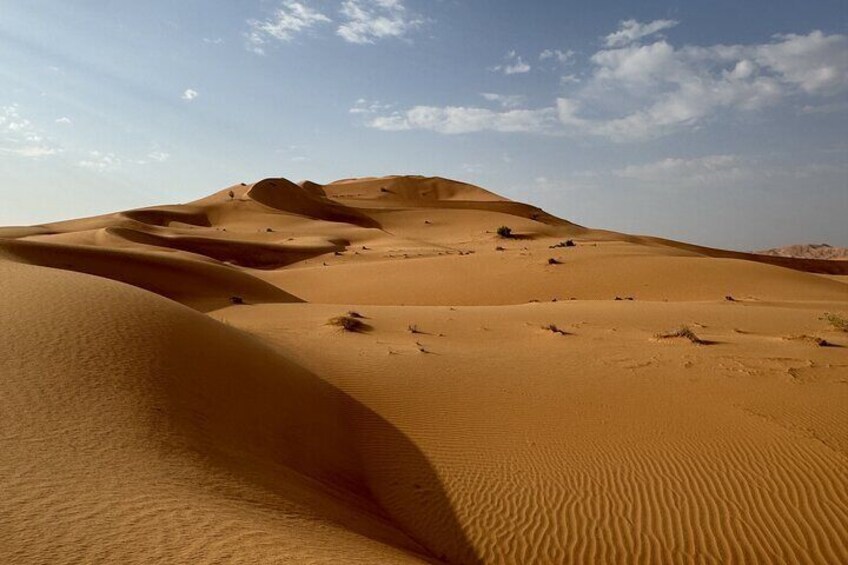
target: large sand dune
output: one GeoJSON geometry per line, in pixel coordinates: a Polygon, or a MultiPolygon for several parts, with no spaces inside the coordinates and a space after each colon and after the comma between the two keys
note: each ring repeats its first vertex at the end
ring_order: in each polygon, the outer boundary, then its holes
{"type": "Polygon", "coordinates": [[[848,335],[823,319],[825,313],[848,315],[848,263],[752,255],[582,227],[471,185],[439,178],[388,177],[344,180],[326,185],[273,179],[227,188],[188,204],[160,206],[39,226],[0,228],[0,325],[4,338],[0,368],[0,563],[404,563],[848,563],[848,335]],[[363,332],[346,332],[326,322],[351,310],[359,313],[363,332]],[[656,337],[686,325],[700,344],[681,337],[656,337]],[[510,226],[514,238],[498,237],[499,226],[510,226]]]}

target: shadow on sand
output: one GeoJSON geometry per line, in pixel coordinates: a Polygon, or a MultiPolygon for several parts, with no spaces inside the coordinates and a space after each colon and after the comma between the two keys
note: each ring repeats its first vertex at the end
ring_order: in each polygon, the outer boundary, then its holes
{"type": "MultiPolygon", "coordinates": [[[[208,318],[208,325],[192,316],[194,325],[201,323],[209,348],[176,351],[163,357],[170,366],[160,368],[158,385],[172,425],[199,451],[218,465],[278,496],[298,499],[293,483],[308,484],[317,493],[307,497],[309,506],[319,514],[362,535],[400,549],[426,561],[472,564],[481,562],[458,521],[439,478],[427,458],[405,434],[362,403],[293,362],[253,336],[208,318]]],[[[185,335],[187,328],[174,327],[174,335],[185,335]]],[[[180,348],[179,339],[173,339],[173,348],[180,348]]]]}

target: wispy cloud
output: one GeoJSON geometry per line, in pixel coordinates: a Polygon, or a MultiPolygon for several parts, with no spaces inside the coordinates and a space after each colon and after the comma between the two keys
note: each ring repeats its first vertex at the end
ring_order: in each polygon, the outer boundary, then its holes
{"type": "Polygon", "coordinates": [[[189,88],[184,91],[181,97],[182,99],[187,101],[191,101],[197,98],[199,94],[196,90],[189,88]]]}
{"type": "Polygon", "coordinates": [[[447,107],[417,106],[408,110],[375,117],[369,120],[367,125],[372,128],[386,131],[427,130],[445,134],[458,134],[485,131],[539,133],[556,129],[557,112],[550,107],[537,110],[521,110],[517,109],[498,111],[476,107],[447,107]]]}
{"type": "Polygon", "coordinates": [[[505,55],[501,64],[489,68],[489,70],[493,72],[501,72],[506,75],[510,75],[527,73],[533,68],[529,64],[525,62],[521,56],[517,54],[516,50],[511,50],[505,55]]]}
{"type": "Polygon", "coordinates": [[[69,118],[64,116],[62,117],[55,119],[55,123],[62,125],[71,125],[73,121],[69,118]]]}
{"type": "Polygon", "coordinates": [[[38,158],[58,154],[62,150],[49,140],[45,136],[30,120],[22,116],[18,106],[14,104],[0,107],[0,154],[4,154],[27,158],[38,158]]]}
{"type": "Polygon", "coordinates": [[[424,24],[424,19],[408,10],[401,0],[346,0],[342,2],[340,12],[344,21],[337,27],[337,34],[347,42],[358,44],[369,44],[385,38],[401,38],[424,24]]]}
{"type": "Polygon", "coordinates": [[[642,23],[632,19],[620,22],[618,31],[605,36],[604,43],[606,47],[619,47],[624,46],[639,40],[639,39],[653,35],[663,30],[675,27],[679,22],[672,20],[661,19],[646,23],[642,23]]]}
{"type": "Polygon", "coordinates": [[[573,50],[568,50],[564,51],[557,49],[546,49],[540,53],[539,58],[540,61],[552,61],[557,63],[560,65],[564,65],[572,63],[576,54],[573,50]]]}
{"type": "Polygon", "coordinates": [[[297,35],[323,23],[328,23],[332,20],[324,14],[310,7],[307,3],[290,0],[284,0],[268,19],[260,20],[248,20],[249,30],[246,34],[248,49],[258,54],[264,54],[266,46],[272,41],[289,42],[297,35]]]}
{"type": "Polygon", "coordinates": [[[89,152],[87,156],[76,163],[79,167],[97,172],[104,172],[113,170],[119,167],[122,161],[113,153],[94,150],[89,152]]]}
{"type": "Polygon", "coordinates": [[[360,114],[371,115],[391,110],[394,106],[389,104],[384,104],[378,101],[370,101],[360,97],[349,110],[349,113],[354,114],[360,114]]]}
{"type": "Polygon", "coordinates": [[[480,95],[488,101],[496,103],[502,107],[512,109],[522,106],[527,98],[522,95],[508,95],[493,93],[485,93],[485,92],[480,95]]]}
{"type": "Polygon", "coordinates": [[[299,35],[308,32],[322,24],[336,24],[336,35],[347,42],[355,44],[373,44],[380,40],[394,38],[405,38],[412,32],[425,24],[425,18],[407,8],[402,0],[344,0],[338,3],[338,18],[334,19],[325,13],[311,6],[308,1],[282,0],[279,5],[268,18],[248,20],[248,30],[245,34],[247,49],[261,55],[265,54],[268,46],[274,43],[289,42],[299,35]]]}

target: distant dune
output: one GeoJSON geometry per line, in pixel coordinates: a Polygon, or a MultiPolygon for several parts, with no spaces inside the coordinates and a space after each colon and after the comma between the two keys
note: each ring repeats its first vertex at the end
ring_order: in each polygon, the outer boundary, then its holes
{"type": "Polygon", "coordinates": [[[848,260],[848,248],[833,247],[827,244],[798,244],[788,246],[758,251],[754,253],[766,255],[808,259],[835,260],[848,260]]]}
{"type": "Polygon", "coordinates": [[[396,176],[321,183],[269,179],[227,187],[199,200],[36,226],[0,228],[0,450],[0,563],[848,563],[848,336],[839,322],[848,316],[848,263],[844,250],[812,245],[748,254],[583,227],[466,183],[440,178],[396,176]]]}

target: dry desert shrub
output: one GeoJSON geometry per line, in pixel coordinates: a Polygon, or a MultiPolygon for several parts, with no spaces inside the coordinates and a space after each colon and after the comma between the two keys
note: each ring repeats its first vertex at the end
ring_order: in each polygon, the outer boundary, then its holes
{"type": "Polygon", "coordinates": [[[497,235],[502,238],[509,239],[513,237],[512,229],[507,226],[500,226],[497,230],[497,235]]]}
{"type": "Polygon", "coordinates": [[[543,329],[559,335],[569,335],[569,333],[564,330],[560,329],[556,324],[547,324],[549,325],[543,327],[543,329]]]}
{"type": "Polygon", "coordinates": [[[335,326],[346,332],[359,333],[366,331],[369,326],[357,318],[349,315],[345,315],[332,318],[328,320],[327,325],[335,326]]]}
{"type": "Polygon", "coordinates": [[[819,347],[831,347],[834,345],[820,337],[803,334],[804,335],[799,335],[789,336],[784,338],[785,340],[794,341],[801,341],[806,342],[819,347]]]}
{"type": "Polygon", "coordinates": [[[708,342],[698,337],[689,327],[684,325],[674,331],[656,334],[655,339],[664,339],[683,338],[688,340],[692,343],[698,345],[706,345],[708,342]]]}
{"type": "Polygon", "coordinates": [[[845,332],[848,332],[848,318],[839,315],[834,313],[825,313],[821,319],[828,322],[834,329],[845,332]]]}

